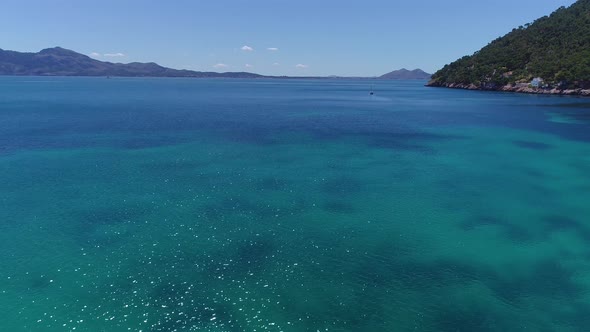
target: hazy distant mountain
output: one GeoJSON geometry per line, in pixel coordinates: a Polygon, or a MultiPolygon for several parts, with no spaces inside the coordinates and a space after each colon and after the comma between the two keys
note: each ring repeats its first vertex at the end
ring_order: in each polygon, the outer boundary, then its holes
{"type": "Polygon", "coordinates": [[[155,63],[141,63],[135,62],[127,64],[106,62],[93,59],[85,55],[59,47],[45,49],[37,53],[25,53],[0,49],[0,75],[29,75],[52,76],[96,76],[155,77],[220,77],[243,78],[256,78],[264,76],[245,72],[230,72],[226,73],[204,72],[185,70],[179,70],[163,67],[155,63]]]}
{"type": "Polygon", "coordinates": [[[420,69],[411,70],[403,69],[393,71],[379,77],[380,79],[403,80],[427,80],[431,78],[431,74],[429,74],[420,69]]]}
{"type": "MultiPolygon", "coordinates": [[[[141,77],[184,77],[207,78],[305,78],[303,77],[273,76],[267,76],[246,72],[225,72],[227,73],[193,71],[189,70],[178,70],[164,67],[152,62],[148,63],[133,62],[128,64],[100,61],[74,51],[58,47],[41,50],[37,53],[19,52],[0,49],[0,75],[33,76],[86,76],[141,77]]],[[[414,79],[430,79],[430,75],[419,69],[413,70],[401,69],[384,75],[378,78],[403,80],[414,79]]],[[[304,77],[317,79],[338,78],[346,78],[337,76],[330,77],[304,77]]]]}

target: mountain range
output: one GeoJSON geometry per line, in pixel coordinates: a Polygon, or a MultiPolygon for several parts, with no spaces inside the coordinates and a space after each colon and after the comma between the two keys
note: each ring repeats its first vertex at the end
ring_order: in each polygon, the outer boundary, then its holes
{"type": "MultiPolygon", "coordinates": [[[[206,78],[303,78],[303,77],[267,76],[246,72],[228,72],[222,73],[172,69],[164,67],[152,62],[148,63],[133,62],[126,64],[100,61],[74,51],[59,47],[42,49],[39,53],[10,51],[0,49],[0,75],[33,76],[102,76],[125,77],[183,77],[206,78]]],[[[429,79],[430,75],[418,69],[411,71],[402,69],[377,77],[369,77],[383,79],[429,79]]],[[[347,78],[336,76],[329,77],[304,77],[318,79],[335,78],[347,78]]]]}
{"type": "Polygon", "coordinates": [[[0,75],[27,75],[50,76],[114,76],[139,77],[202,77],[260,78],[262,75],[244,72],[234,72],[222,73],[185,70],[179,70],[163,67],[155,63],[142,63],[136,62],[125,64],[100,61],[70,50],[59,47],[55,47],[42,50],[37,53],[25,53],[0,49],[0,75]]]}

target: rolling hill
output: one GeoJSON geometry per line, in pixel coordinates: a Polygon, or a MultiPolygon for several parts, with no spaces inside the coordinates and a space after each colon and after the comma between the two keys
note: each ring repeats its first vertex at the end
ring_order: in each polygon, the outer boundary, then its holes
{"type": "Polygon", "coordinates": [[[450,64],[433,74],[428,86],[462,88],[486,90],[497,90],[539,93],[549,93],[586,94],[581,89],[590,89],[590,0],[579,0],[569,7],[561,7],[550,15],[540,18],[534,22],[514,29],[506,35],[495,40],[470,56],[466,56],[450,64]]]}

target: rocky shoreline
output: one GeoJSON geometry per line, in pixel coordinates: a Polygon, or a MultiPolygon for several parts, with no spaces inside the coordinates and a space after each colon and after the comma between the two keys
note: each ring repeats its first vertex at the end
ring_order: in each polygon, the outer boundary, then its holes
{"type": "Polygon", "coordinates": [[[557,95],[580,96],[590,97],[590,89],[569,89],[547,88],[536,88],[528,86],[516,85],[495,86],[487,87],[478,86],[472,83],[471,84],[457,83],[450,83],[438,84],[430,81],[426,86],[431,87],[438,87],[460,89],[470,90],[491,91],[512,92],[517,93],[538,94],[557,95]]]}

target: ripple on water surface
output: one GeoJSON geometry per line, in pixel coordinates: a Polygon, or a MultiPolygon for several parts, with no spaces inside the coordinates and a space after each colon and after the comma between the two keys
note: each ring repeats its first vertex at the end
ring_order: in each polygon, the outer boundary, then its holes
{"type": "Polygon", "coordinates": [[[4,313],[0,331],[278,331],[584,331],[590,324],[589,204],[590,150],[587,122],[552,122],[552,113],[585,113],[586,107],[563,107],[549,98],[490,94],[479,100],[468,92],[421,88],[420,84],[401,82],[376,82],[380,100],[367,99],[363,81],[314,81],[126,80],[57,79],[33,92],[14,83],[0,106],[0,138],[12,138],[0,156],[0,264],[0,309],[4,313]],[[90,88],[105,92],[89,102],[82,93],[90,88]],[[22,125],[17,128],[8,124],[17,113],[22,125]]]}

